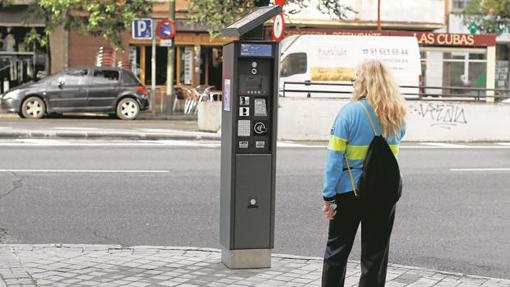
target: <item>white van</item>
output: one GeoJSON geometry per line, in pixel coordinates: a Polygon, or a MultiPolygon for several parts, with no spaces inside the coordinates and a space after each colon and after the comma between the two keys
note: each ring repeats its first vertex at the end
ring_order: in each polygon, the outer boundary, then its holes
{"type": "Polygon", "coordinates": [[[284,38],[280,45],[281,56],[280,69],[280,96],[291,97],[350,97],[352,90],[352,82],[356,67],[365,59],[378,59],[386,62],[399,86],[412,86],[417,88],[400,88],[406,98],[413,98],[418,97],[418,89],[421,73],[420,54],[417,39],[413,37],[379,36],[354,36],[332,35],[296,35],[284,38]]]}

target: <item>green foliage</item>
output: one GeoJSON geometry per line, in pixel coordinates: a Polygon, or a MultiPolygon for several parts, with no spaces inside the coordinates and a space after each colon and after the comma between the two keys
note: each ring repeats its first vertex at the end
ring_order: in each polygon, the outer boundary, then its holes
{"type": "MultiPolygon", "coordinates": [[[[346,19],[350,13],[351,14],[356,13],[356,11],[350,7],[346,5],[342,4],[340,0],[320,0],[316,7],[321,13],[326,14],[333,18],[340,19],[346,19]]],[[[288,3],[293,3],[298,5],[300,9],[308,8],[310,0],[287,0],[288,3]]],[[[289,11],[290,14],[297,13],[300,11],[298,10],[289,11]]]]}
{"type": "Polygon", "coordinates": [[[508,30],[510,25],[510,0],[471,0],[466,8],[464,12],[465,18],[464,22],[468,25],[476,25],[480,33],[494,33],[499,34],[508,30]]]}
{"type": "Polygon", "coordinates": [[[134,18],[141,17],[148,15],[152,6],[144,0],[104,0],[100,1],[94,0],[35,0],[29,7],[31,17],[38,17],[45,20],[45,28],[44,32],[46,37],[39,37],[32,33],[28,34],[25,42],[30,43],[35,42],[42,46],[48,45],[48,36],[53,32],[55,28],[63,25],[66,30],[72,29],[83,33],[88,33],[95,36],[101,36],[111,41],[115,47],[122,49],[122,44],[121,33],[129,28],[134,18]]]}
{"type": "Polygon", "coordinates": [[[24,44],[28,47],[32,47],[39,46],[44,47],[48,45],[48,37],[37,32],[35,28],[32,28],[27,34],[24,39],[24,44]]]}
{"type": "MultiPolygon", "coordinates": [[[[188,0],[189,6],[189,10],[191,14],[191,21],[204,25],[212,36],[218,36],[221,29],[231,24],[237,19],[253,10],[256,4],[269,1],[251,0],[188,0]]],[[[323,13],[338,19],[346,19],[349,13],[356,13],[353,9],[348,6],[341,4],[339,0],[319,0],[316,8],[323,13]]],[[[297,4],[297,9],[288,11],[289,15],[297,13],[302,9],[307,8],[310,4],[310,0],[287,0],[287,3],[297,4]]]]}

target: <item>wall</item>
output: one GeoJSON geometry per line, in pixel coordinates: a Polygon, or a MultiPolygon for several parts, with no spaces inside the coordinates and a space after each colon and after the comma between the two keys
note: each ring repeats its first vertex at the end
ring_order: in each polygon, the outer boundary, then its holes
{"type": "MultiPolygon", "coordinates": [[[[419,26],[439,28],[445,26],[445,18],[446,0],[415,0],[411,1],[391,0],[381,1],[381,20],[384,26],[392,25],[396,23],[406,26],[412,26],[419,27],[419,26]]],[[[347,21],[336,21],[338,25],[357,25],[361,23],[374,23],[377,19],[378,0],[346,0],[341,3],[351,8],[358,13],[346,12],[347,21]]],[[[293,15],[289,15],[290,20],[288,22],[293,24],[310,22],[319,23],[323,21],[328,22],[330,25],[335,23],[330,16],[322,13],[317,8],[318,0],[310,0],[308,7],[293,15]]],[[[288,4],[285,9],[288,11],[298,8],[296,4],[288,4]]]]}
{"type": "MultiPolygon", "coordinates": [[[[472,103],[429,101],[408,101],[407,132],[404,141],[510,141],[510,105],[500,104],[472,103]]],[[[336,111],[345,104],[348,100],[323,99],[279,98],[278,137],[283,140],[327,140],[336,111]]]]}
{"type": "MultiPolygon", "coordinates": [[[[100,47],[102,46],[110,48],[113,47],[112,42],[103,37],[95,37],[88,34],[83,34],[73,31],[69,31],[69,60],[68,67],[87,66],[94,66],[96,63],[96,56],[100,47]]],[[[127,32],[122,33],[122,39],[125,53],[117,52],[116,55],[116,59],[124,62],[128,62],[127,56],[127,52],[129,48],[129,41],[131,34],[127,32]]]]}

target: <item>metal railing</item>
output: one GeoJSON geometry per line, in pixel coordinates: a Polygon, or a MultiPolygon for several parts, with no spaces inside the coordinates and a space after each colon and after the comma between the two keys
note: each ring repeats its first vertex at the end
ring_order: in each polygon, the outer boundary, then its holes
{"type": "MultiPolygon", "coordinates": [[[[416,86],[402,85],[400,87],[402,95],[409,100],[449,100],[447,99],[462,101],[486,101],[488,97],[494,97],[495,101],[510,98],[510,89],[490,89],[473,87],[437,86],[416,86]],[[416,92],[408,91],[415,90],[416,92]]],[[[308,99],[314,94],[332,94],[335,99],[337,94],[341,98],[349,98],[352,93],[352,84],[346,83],[338,83],[316,82],[309,81],[299,82],[290,81],[292,82],[283,82],[283,89],[280,89],[281,96],[286,97],[288,93],[304,93],[308,99]],[[305,89],[292,87],[288,88],[289,85],[300,85],[308,88],[305,89]],[[337,87],[337,89],[320,89],[320,87],[337,87]]]]}

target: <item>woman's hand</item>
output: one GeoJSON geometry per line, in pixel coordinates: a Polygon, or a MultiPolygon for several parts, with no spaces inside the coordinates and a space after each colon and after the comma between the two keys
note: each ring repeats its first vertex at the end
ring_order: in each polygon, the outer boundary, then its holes
{"type": "Polygon", "coordinates": [[[324,204],[322,209],[326,218],[330,220],[333,220],[336,214],[336,210],[337,206],[336,204],[328,203],[324,203],[324,204]]]}

